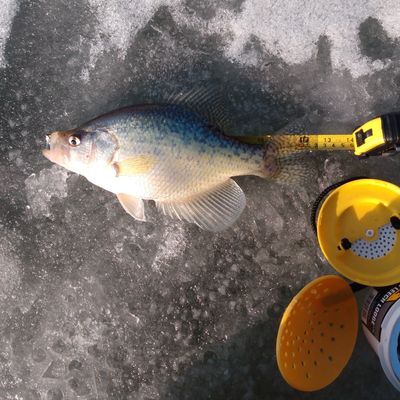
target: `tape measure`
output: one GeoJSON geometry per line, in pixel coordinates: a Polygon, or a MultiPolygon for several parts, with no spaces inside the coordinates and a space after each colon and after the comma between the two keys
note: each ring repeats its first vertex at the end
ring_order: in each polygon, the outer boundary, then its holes
{"type": "Polygon", "coordinates": [[[278,139],[288,147],[298,150],[354,150],[354,143],[353,136],[348,134],[305,134],[301,135],[291,134],[285,135],[274,135],[252,136],[242,136],[238,137],[239,140],[250,144],[263,144],[275,139],[278,139]]]}
{"type": "Polygon", "coordinates": [[[263,144],[277,139],[286,146],[295,150],[325,150],[329,151],[340,150],[353,151],[355,155],[361,157],[381,155],[394,154],[400,151],[400,113],[390,113],[375,118],[369,121],[357,128],[350,134],[304,134],[300,135],[294,134],[250,136],[243,136],[235,137],[239,140],[251,144],[263,144]]]}

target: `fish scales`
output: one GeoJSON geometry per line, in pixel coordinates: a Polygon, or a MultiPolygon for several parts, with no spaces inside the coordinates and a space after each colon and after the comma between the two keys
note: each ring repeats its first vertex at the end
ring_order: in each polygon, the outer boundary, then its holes
{"type": "Polygon", "coordinates": [[[180,106],[153,106],[127,109],[117,116],[113,114],[95,120],[95,126],[99,128],[106,127],[116,135],[119,145],[116,161],[123,160],[134,155],[147,154],[155,155],[157,161],[155,167],[148,175],[128,178],[133,181],[128,190],[130,194],[146,199],[162,200],[175,197],[181,198],[206,189],[232,176],[246,175],[256,173],[262,164],[264,149],[260,147],[241,143],[225,136],[209,125],[195,113],[180,106]]]}

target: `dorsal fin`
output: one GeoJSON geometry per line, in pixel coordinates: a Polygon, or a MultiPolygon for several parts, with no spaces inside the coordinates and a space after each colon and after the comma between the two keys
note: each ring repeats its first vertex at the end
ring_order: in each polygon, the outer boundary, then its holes
{"type": "Polygon", "coordinates": [[[166,102],[170,104],[177,104],[186,106],[207,120],[212,125],[218,128],[223,132],[228,132],[231,125],[231,121],[226,112],[223,106],[223,100],[222,91],[211,87],[206,87],[204,88],[197,88],[187,91],[176,92],[167,97],[166,102]]]}

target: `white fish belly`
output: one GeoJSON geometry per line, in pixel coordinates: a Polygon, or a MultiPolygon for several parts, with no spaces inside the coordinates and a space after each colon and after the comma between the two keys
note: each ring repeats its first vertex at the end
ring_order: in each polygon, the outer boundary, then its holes
{"type": "Polygon", "coordinates": [[[192,195],[206,191],[234,176],[255,174],[260,165],[260,159],[251,159],[243,160],[238,157],[232,157],[229,153],[220,155],[201,154],[187,154],[178,159],[170,156],[165,156],[158,159],[153,170],[146,174],[131,176],[116,176],[115,170],[111,167],[96,170],[85,174],[86,178],[93,183],[113,193],[125,193],[142,199],[167,200],[185,198],[192,195]]]}

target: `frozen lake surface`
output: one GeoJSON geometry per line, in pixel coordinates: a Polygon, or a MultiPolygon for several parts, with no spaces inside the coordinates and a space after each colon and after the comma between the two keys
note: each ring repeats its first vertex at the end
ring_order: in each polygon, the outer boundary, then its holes
{"type": "Polygon", "coordinates": [[[225,91],[227,111],[234,116],[234,134],[256,134],[280,130],[346,132],[377,114],[399,110],[400,66],[400,3],[394,0],[318,1],[220,0],[111,0],[0,0],[0,395],[0,399],[49,400],[76,399],[178,400],[189,399],[247,400],[282,399],[398,399],[399,394],[388,383],[373,351],[361,334],[348,367],[336,382],[317,394],[296,393],[280,378],[275,359],[275,337],[282,311],[299,289],[317,276],[334,272],[320,254],[309,223],[310,204],[324,187],[343,178],[362,174],[400,184],[400,157],[359,160],[350,154],[310,154],[310,184],[286,187],[251,176],[237,179],[247,196],[248,205],[236,226],[220,234],[209,234],[192,225],[172,221],[151,209],[149,223],[136,222],[123,211],[114,195],[49,162],[40,154],[46,132],[71,128],[107,111],[143,101],[156,101],[173,91],[215,85],[225,91]]]}

